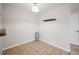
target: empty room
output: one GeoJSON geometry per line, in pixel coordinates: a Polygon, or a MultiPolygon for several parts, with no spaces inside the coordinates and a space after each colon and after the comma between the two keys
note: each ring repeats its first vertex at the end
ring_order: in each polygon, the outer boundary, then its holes
{"type": "Polygon", "coordinates": [[[79,53],[79,3],[0,3],[0,54],[3,55],[78,55],[79,53]]]}

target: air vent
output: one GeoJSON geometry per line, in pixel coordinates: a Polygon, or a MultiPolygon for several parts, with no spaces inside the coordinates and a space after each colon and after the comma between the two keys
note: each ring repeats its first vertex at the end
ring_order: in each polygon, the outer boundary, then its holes
{"type": "Polygon", "coordinates": [[[50,21],[55,21],[57,19],[53,18],[53,19],[42,20],[45,22],[50,21]]]}

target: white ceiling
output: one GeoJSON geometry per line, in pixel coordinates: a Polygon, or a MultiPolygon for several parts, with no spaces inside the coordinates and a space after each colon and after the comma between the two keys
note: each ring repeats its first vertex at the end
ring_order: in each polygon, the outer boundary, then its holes
{"type": "MultiPolygon", "coordinates": [[[[70,4],[72,10],[77,9],[79,8],[79,3],[37,3],[38,8],[39,6],[40,12],[41,13],[51,9],[52,8],[58,7],[62,5],[65,5],[70,4]]],[[[34,4],[32,3],[8,3],[8,5],[12,5],[17,7],[25,9],[31,12],[32,12],[31,9],[34,4]]]]}
{"type": "MultiPolygon", "coordinates": [[[[39,8],[41,13],[46,11],[52,8],[53,8],[63,5],[65,3],[37,3],[37,5],[39,8]]],[[[32,12],[31,9],[34,4],[32,3],[9,3],[9,5],[11,5],[22,8],[27,9],[27,10],[32,12]]]]}

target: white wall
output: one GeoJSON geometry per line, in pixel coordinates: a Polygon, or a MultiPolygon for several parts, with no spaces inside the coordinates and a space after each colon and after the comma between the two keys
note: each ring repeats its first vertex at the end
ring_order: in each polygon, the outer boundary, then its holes
{"type": "Polygon", "coordinates": [[[72,3],[70,4],[71,12],[71,13],[75,14],[73,13],[79,13],[79,3],[72,3]]]}
{"type": "MultiPolygon", "coordinates": [[[[0,5],[0,30],[1,28],[1,3],[0,5]]],[[[2,49],[1,47],[2,43],[1,45],[2,37],[0,37],[0,53],[1,55],[1,51],[2,49]]]]}
{"type": "Polygon", "coordinates": [[[40,28],[40,39],[47,42],[51,44],[53,44],[60,47],[65,50],[70,51],[70,46],[69,48],[70,42],[70,36],[69,38],[70,34],[70,10],[69,5],[64,5],[60,7],[52,8],[52,9],[48,11],[43,14],[41,14],[40,28]],[[52,18],[56,18],[56,21],[44,22],[42,21],[46,19],[51,19],[52,18]]]}
{"type": "Polygon", "coordinates": [[[74,9],[73,10],[72,8],[71,13],[76,14],[74,13],[79,13],[79,7],[74,9]]]}
{"type": "Polygon", "coordinates": [[[18,44],[22,44],[21,43],[29,41],[34,40],[34,35],[36,28],[36,22],[35,15],[34,14],[27,11],[28,10],[20,9],[20,8],[5,4],[3,4],[2,7],[2,13],[3,11],[2,17],[3,17],[2,21],[2,25],[5,29],[6,27],[6,37],[3,38],[3,49],[10,48],[8,47],[14,46],[18,44]]]}

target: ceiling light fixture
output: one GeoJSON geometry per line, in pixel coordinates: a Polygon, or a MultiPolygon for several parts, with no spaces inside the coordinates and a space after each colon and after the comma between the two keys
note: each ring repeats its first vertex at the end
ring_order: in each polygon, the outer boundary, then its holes
{"type": "Polygon", "coordinates": [[[37,3],[34,3],[34,6],[32,8],[32,12],[39,12],[39,8],[37,7],[37,3]]]}

